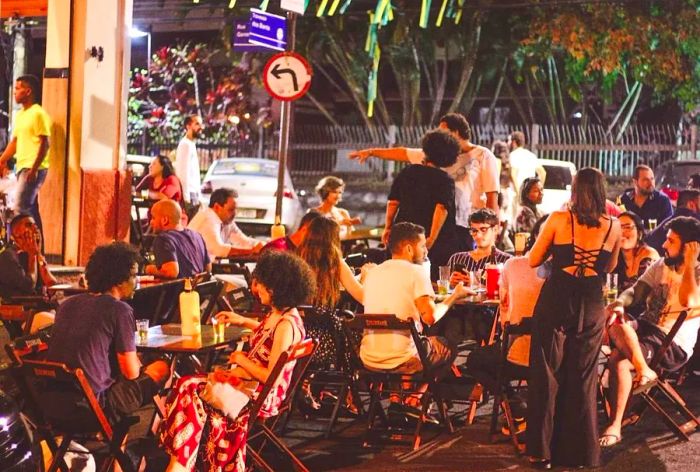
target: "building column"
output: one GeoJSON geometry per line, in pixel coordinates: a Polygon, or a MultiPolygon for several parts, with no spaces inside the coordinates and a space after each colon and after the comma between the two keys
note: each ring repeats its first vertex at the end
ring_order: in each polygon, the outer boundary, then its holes
{"type": "Polygon", "coordinates": [[[43,104],[54,121],[51,144],[49,173],[40,195],[40,201],[47,252],[67,265],[84,265],[95,246],[116,239],[125,239],[128,233],[130,202],[130,180],[123,170],[126,153],[126,111],[130,41],[128,33],[131,22],[132,0],[51,0],[48,11],[46,65],[43,84],[43,104]]]}

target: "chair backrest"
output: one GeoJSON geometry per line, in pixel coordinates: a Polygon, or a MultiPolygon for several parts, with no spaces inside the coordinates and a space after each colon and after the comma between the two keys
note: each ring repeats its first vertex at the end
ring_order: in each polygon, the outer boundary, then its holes
{"type": "Polygon", "coordinates": [[[219,261],[212,263],[212,274],[242,275],[250,288],[252,281],[252,274],[249,269],[245,263],[233,262],[230,261],[226,262],[219,261]]]}
{"type": "Polygon", "coordinates": [[[179,294],[184,288],[184,280],[180,279],[142,287],[135,291],[133,298],[127,301],[133,309],[135,318],[149,318],[151,325],[158,325],[170,323],[177,314],[178,298],[179,294]]]}
{"type": "Polygon", "coordinates": [[[250,417],[254,422],[257,418],[264,404],[265,400],[277,383],[285,365],[290,362],[299,361],[295,367],[295,371],[287,391],[289,395],[297,385],[302,376],[295,376],[299,371],[298,365],[302,363],[301,369],[305,370],[317,346],[315,340],[311,339],[307,339],[292,346],[286,351],[281,354],[269,375],[267,380],[260,391],[256,399],[249,408],[250,417]]]}
{"type": "Polygon", "coordinates": [[[366,330],[381,331],[402,331],[407,335],[411,337],[415,345],[421,361],[424,366],[428,365],[428,356],[414,322],[411,320],[403,320],[392,314],[356,314],[351,318],[345,321],[345,325],[351,332],[348,337],[356,353],[357,361],[360,361],[359,365],[363,365],[359,359],[359,347],[355,341],[355,336],[350,335],[353,332],[363,334],[366,330]]]}
{"type": "Polygon", "coordinates": [[[217,305],[217,301],[222,294],[224,287],[223,282],[213,279],[208,281],[199,283],[195,287],[195,291],[199,294],[201,311],[201,323],[204,324],[208,323],[217,305]]]}
{"type": "Polygon", "coordinates": [[[683,310],[679,315],[668,334],[664,338],[663,342],[653,357],[649,364],[650,368],[660,374],[660,363],[681,327],[687,316],[687,311],[683,310]]]}
{"type": "Polygon", "coordinates": [[[112,440],[113,432],[111,425],[99,403],[82,369],[71,369],[64,364],[55,362],[24,359],[20,367],[21,372],[25,379],[28,392],[34,406],[38,411],[44,423],[48,424],[55,433],[80,434],[101,432],[108,440],[112,440]]]}
{"type": "Polygon", "coordinates": [[[221,300],[222,300],[225,309],[234,311],[238,313],[264,313],[267,309],[261,304],[255,298],[247,287],[239,287],[224,294],[221,300]]]}
{"type": "Polygon", "coordinates": [[[17,365],[21,364],[23,359],[27,358],[29,359],[36,358],[37,355],[47,350],[51,332],[50,328],[38,331],[37,333],[15,338],[12,342],[5,345],[5,349],[11,361],[17,365]]]}

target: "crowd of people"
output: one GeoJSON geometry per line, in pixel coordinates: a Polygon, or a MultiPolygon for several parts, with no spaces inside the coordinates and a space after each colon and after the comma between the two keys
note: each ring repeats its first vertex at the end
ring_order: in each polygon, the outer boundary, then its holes
{"type": "MultiPolygon", "coordinates": [[[[525,134],[516,131],[492,150],[472,143],[471,129],[464,115],[449,113],[422,138],[422,148],[364,149],[350,155],[361,162],[371,157],[408,162],[396,176],[389,191],[383,233],[384,257],[355,271],[344,259],[340,241],[362,222],[338,206],[345,186],[340,178],[327,176],[317,186],[320,204],[305,215],[294,233],[266,243],[247,236],[235,223],[237,192],[229,187],[212,191],[207,208],[200,208],[199,179],[195,141],[202,125],[200,117],[188,117],[174,166],[166,156],[155,157],[137,191],[145,190],[154,202],[149,213],[153,260],[143,265],[144,273],[166,279],[188,278],[210,270],[214,259],[241,256],[257,258],[249,289],[269,310],[257,320],[229,311],[217,313],[218,321],[252,329],[248,352],[233,351],[228,361],[237,367],[212,374],[180,377],[169,397],[159,438],[170,459],[168,470],[193,470],[198,459],[210,469],[244,470],[249,417],[232,418],[206,400],[208,383],[266,382],[279,355],[309,336],[320,343],[312,363],[315,368],[353,371],[352,342],[346,338],[337,309],[352,301],[368,313],[391,314],[415,324],[428,358],[422,360],[412,338],[400,332],[365,332],[358,353],[365,369],[412,374],[425,368],[444,378],[455,374],[453,364],[465,337],[474,337],[480,346],[469,355],[464,371],[492,390],[500,358],[496,345],[487,345],[493,322],[517,324],[522,318],[532,318],[532,335],[519,337],[508,349],[508,361],[527,372],[527,398],[519,418],[533,465],[599,466],[601,449],[622,440],[622,421],[632,386],[653,382],[658,374],[647,365],[683,309],[690,313],[661,362],[665,369],[678,369],[692,358],[700,324],[700,212],[700,190],[691,188],[681,191],[675,211],[668,197],[655,189],[653,170],[644,164],[635,169],[632,188],[621,194],[618,206],[607,199],[605,176],[595,168],[581,168],[573,179],[570,202],[547,216],[540,211],[547,176],[535,155],[526,149],[525,134]],[[500,309],[459,305],[459,300],[476,294],[474,279],[488,267],[500,268],[500,309]],[[612,420],[600,430],[597,411],[598,361],[603,343],[608,344],[612,420]],[[441,267],[448,268],[450,291],[438,304],[433,283],[442,277],[441,267]],[[620,293],[610,304],[603,300],[609,274],[616,274],[620,293]],[[517,234],[526,239],[523,249],[518,248],[517,234]],[[315,317],[297,307],[312,306],[315,317]]],[[[142,368],[134,341],[134,312],[125,301],[133,294],[141,256],[133,246],[119,242],[97,247],[86,266],[87,293],[68,298],[43,325],[54,322],[47,358],[83,368],[94,392],[111,415],[127,415],[147,402],[172,375],[167,364],[157,360],[142,368]]],[[[0,156],[0,168],[13,153],[18,156],[21,210],[11,223],[11,244],[0,251],[0,298],[35,293],[56,282],[45,261],[35,197],[45,173],[42,151],[50,134],[42,130],[30,149],[14,144],[0,156]]],[[[260,414],[272,417],[287,393],[293,367],[287,366],[260,414]]],[[[421,417],[418,396],[391,396],[389,414],[421,417]]],[[[20,79],[14,93],[34,121],[41,122],[41,114],[33,109],[31,80],[20,79]]],[[[351,410],[361,399],[348,396],[344,403],[351,410]]],[[[305,384],[306,396],[319,393],[305,384]]]]}

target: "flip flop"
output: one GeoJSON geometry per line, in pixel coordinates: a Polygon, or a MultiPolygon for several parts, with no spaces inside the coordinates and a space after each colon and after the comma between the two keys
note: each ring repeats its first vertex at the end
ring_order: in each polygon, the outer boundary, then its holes
{"type": "Polygon", "coordinates": [[[612,447],[620,443],[622,439],[621,435],[612,434],[608,433],[610,434],[604,434],[600,436],[599,441],[601,447],[606,448],[612,447]],[[611,442],[606,441],[605,445],[604,443],[603,445],[603,440],[606,438],[611,438],[614,440],[611,442]]]}

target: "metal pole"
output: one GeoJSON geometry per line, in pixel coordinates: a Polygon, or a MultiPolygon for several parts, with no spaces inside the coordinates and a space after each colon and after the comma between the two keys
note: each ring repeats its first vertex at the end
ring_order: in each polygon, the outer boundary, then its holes
{"type": "MultiPolygon", "coordinates": [[[[292,101],[283,101],[281,105],[279,151],[278,161],[279,163],[277,188],[276,197],[275,223],[281,222],[282,205],[283,199],[285,170],[288,156],[289,140],[289,136],[292,118],[292,101]]],[[[287,51],[294,51],[295,44],[296,24],[296,13],[288,11],[287,16],[288,24],[287,51]]]]}

